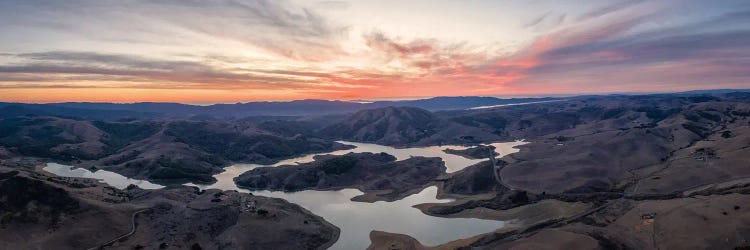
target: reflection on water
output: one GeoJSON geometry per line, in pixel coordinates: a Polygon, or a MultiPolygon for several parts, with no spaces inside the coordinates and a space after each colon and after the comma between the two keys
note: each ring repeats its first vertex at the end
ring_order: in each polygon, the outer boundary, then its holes
{"type": "Polygon", "coordinates": [[[54,163],[47,163],[43,170],[59,176],[70,177],[75,177],[96,179],[111,186],[119,189],[123,189],[132,184],[144,189],[159,189],[164,187],[164,186],[152,183],[148,181],[128,178],[113,172],[103,170],[99,170],[92,172],[83,168],[73,168],[75,167],[54,163]]]}
{"type": "Polygon", "coordinates": [[[324,218],[341,229],[339,240],[329,249],[366,249],[370,244],[369,233],[374,230],[410,235],[425,245],[437,245],[458,239],[465,238],[484,233],[503,227],[504,223],[499,221],[459,218],[445,218],[428,216],[412,206],[425,203],[443,203],[453,201],[449,199],[437,199],[437,187],[432,186],[398,201],[389,202],[381,201],[371,203],[351,201],[353,197],[364,194],[356,189],[345,189],[333,191],[324,191],[308,190],[296,192],[268,191],[250,191],[239,188],[232,182],[232,177],[259,166],[247,164],[231,166],[225,169],[224,176],[214,175],[219,181],[212,185],[185,184],[203,189],[211,189],[234,190],[261,196],[280,198],[299,205],[324,218]]]}
{"type": "MultiPolygon", "coordinates": [[[[467,167],[488,159],[469,159],[458,155],[445,153],[443,150],[447,149],[462,150],[470,147],[452,145],[446,146],[415,147],[413,148],[397,148],[374,144],[339,141],[339,143],[356,146],[356,148],[349,150],[342,150],[344,154],[350,152],[371,152],[375,153],[384,152],[393,155],[399,160],[405,160],[412,156],[435,157],[441,158],[445,163],[447,169],[446,173],[453,173],[467,167]]],[[[513,142],[498,143],[488,144],[496,147],[495,151],[502,156],[511,153],[518,152],[515,146],[521,145],[527,143],[522,141],[517,141],[513,142]]]]}
{"type": "Polygon", "coordinates": [[[410,235],[425,245],[436,245],[459,239],[493,231],[504,226],[503,221],[457,218],[445,218],[429,216],[411,206],[424,203],[444,203],[452,200],[439,200],[435,198],[437,194],[437,187],[431,186],[418,193],[397,201],[391,202],[378,201],[374,203],[354,202],[349,199],[363,193],[353,188],[336,191],[303,191],[291,193],[266,191],[252,192],[256,195],[281,198],[299,205],[324,218],[341,229],[340,239],[330,249],[365,249],[370,245],[369,233],[374,230],[410,235]]]}
{"type": "MultiPolygon", "coordinates": [[[[340,239],[333,245],[331,249],[365,249],[370,244],[369,233],[374,230],[405,234],[413,237],[426,245],[437,245],[454,240],[489,232],[502,227],[504,223],[499,221],[459,218],[440,218],[426,215],[411,206],[426,203],[442,203],[452,201],[447,199],[440,200],[436,198],[437,188],[433,186],[398,201],[369,203],[352,201],[350,199],[363,193],[353,188],[334,191],[318,191],[310,190],[291,193],[271,191],[252,191],[256,195],[280,198],[299,205],[324,218],[341,229],[340,239]]],[[[436,157],[442,158],[450,174],[485,160],[469,159],[458,155],[448,154],[442,151],[449,148],[459,150],[468,148],[461,146],[439,146],[412,148],[396,148],[373,144],[340,141],[340,143],[356,146],[356,148],[325,153],[307,155],[281,161],[272,165],[248,164],[237,164],[224,168],[223,172],[213,176],[218,181],[210,185],[184,184],[206,189],[236,190],[242,192],[250,192],[236,186],[232,179],[247,171],[260,167],[271,167],[311,162],[316,155],[342,155],[353,152],[358,153],[366,152],[377,153],[383,152],[393,155],[400,161],[413,156],[436,157]]],[[[72,169],[71,167],[53,163],[49,163],[45,170],[61,176],[94,178],[119,188],[124,188],[131,184],[135,184],[142,188],[161,188],[162,186],[143,181],[130,179],[115,173],[99,170],[93,173],[84,169],[72,169]]],[[[521,141],[501,143],[492,143],[500,157],[519,151],[514,147],[526,143],[521,141]]]]}
{"type": "MultiPolygon", "coordinates": [[[[198,185],[190,183],[186,185],[199,187],[205,189],[238,190],[233,178],[238,176],[243,173],[258,167],[273,167],[285,165],[293,165],[312,162],[315,156],[324,155],[343,155],[349,153],[362,153],[366,152],[377,153],[384,152],[396,157],[398,161],[407,159],[412,156],[439,157],[445,162],[448,173],[452,173],[486,160],[487,159],[470,159],[457,155],[445,153],[443,150],[447,149],[462,150],[469,147],[452,145],[446,146],[439,146],[408,148],[397,148],[374,144],[339,141],[339,143],[356,146],[356,148],[322,153],[305,155],[300,157],[283,160],[272,165],[250,164],[236,164],[226,167],[223,172],[213,176],[218,181],[210,185],[198,185]]],[[[514,147],[528,143],[521,141],[515,141],[513,142],[496,143],[488,144],[495,147],[495,151],[499,154],[498,158],[508,154],[514,153],[520,150],[514,147]]]]}
{"type": "MultiPolygon", "coordinates": [[[[397,148],[375,144],[343,141],[336,141],[343,144],[355,146],[356,148],[316,154],[312,154],[290,159],[284,160],[270,166],[293,165],[299,163],[305,163],[312,162],[314,157],[320,155],[343,155],[349,153],[362,153],[366,152],[377,153],[384,152],[394,156],[399,160],[404,160],[413,156],[434,157],[439,157],[446,163],[447,173],[452,173],[488,159],[469,159],[458,155],[445,153],[443,150],[449,149],[460,150],[470,148],[466,146],[449,145],[443,146],[417,147],[409,148],[397,148]]],[[[523,141],[508,142],[487,144],[495,147],[495,151],[499,154],[498,158],[508,154],[518,152],[517,146],[528,143],[523,141]]],[[[265,166],[254,164],[248,164],[246,165],[265,166]]]]}
{"type": "MultiPolygon", "coordinates": [[[[370,242],[369,233],[374,230],[405,234],[413,237],[426,245],[437,245],[454,240],[489,232],[502,227],[504,223],[499,221],[459,218],[445,218],[429,216],[411,206],[426,203],[442,203],[452,201],[447,199],[442,200],[436,199],[437,188],[433,186],[423,190],[419,193],[394,202],[379,201],[374,203],[355,202],[350,199],[363,193],[353,188],[334,191],[321,191],[309,190],[290,193],[278,191],[251,191],[256,195],[280,198],[299,205],[324,218],[341,229],[340,239],[330,249],[366,249],[370,242]]],[[[446,153],[442,150],[449,149],[461,150],[469,147],[461,146],[439,146],[412,148],[396,148],[374,144],[338,141],[343,144],[356,146],[357,148],[309,155],[282,161],[272,165],[246,164],[236,164],[225,168],[223,172],[214,176],[218,181],[211,185],[185,184],[206,189],[236,190],[242,192],[250,192],[236,186],[233,179],[243,173],[258,167],[271,167],[311,162],[316,155],[339,155],[368,152],[375,153],[385,152],[394,156],[399,160],[405,160],[412,156],[439,157],[443,159],[449,173],[458,171],[487,159],[470,159],[456,155],[446,153]]],[[[490,144],[501,157],[519,150],[513,147],[527,143],[521,141],[490,144]]]]}

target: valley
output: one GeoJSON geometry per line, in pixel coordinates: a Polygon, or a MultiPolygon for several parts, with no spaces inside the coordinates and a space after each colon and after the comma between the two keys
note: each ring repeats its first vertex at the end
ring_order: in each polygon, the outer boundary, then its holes
{"type": "Polygon", "coordinates": [[[398,1],[358,0],[69,0],[0,0],[0,250],[522,250],[676,250],[710,249],[750,250],[750,5],[748,0],[598,0],[558,1],[554,0],[398,1]]]}
{"type": "MultiPolygon", "coordinates": [[[[106,121],[54,116],[20,116],[0,119],[0,162],[8,175],[34,176],[46,186],[86,186],[79,195],[102,198],[91,190],[109,185],[72,177],[57,177],[39,167],[52,161],[89,170],[74,176],[104,178],[95,174],[97,170],[111,171],[127,179],[147,181],[159,186],[152,190],[128,187],[119,192],[148,194],[149,199],[125,199],[121,205],[96,207],[107,213],[121,213],[120,224],[110,224],[112,237],[129,231],[127,215],[147,207],[142,213],[160,224],[145,225],[119,244],[137,246],[164,239],[169,246],[176,235],[214,228],[207,235],[230,235],[270,224],[213,209],[227,200],[227,208],[242,210],[244,201],[278,197],[303,207],[296,211],[281,203],[268,203],[291,218],[307,218],[298,231],[310,240],[278,243],[271,238],[260,240],[196,236],[190,241],[203,246],[262,246],[293,249],[303,247],[344,249],[348,247],[382,249],[398,246],[408,249],[486,248],[490,249],[533,248],[541,241],[582,249],[645,249],[723,246],[730,248],[748,245],[744,227],[748,215],[742,201],[750,188],[747,156],[743,153],[750,148],[750,95],[743,92],[705,95],[683,94],[572,97],[565,100],[494,108],[428,111],[415,108],[389,107],[360,111],[332,119],[313,116],[203,120],[164,118],[106,121]],[[415,212],[428,221],[450,218],[472,219],[475,226],[445,225],[474,232],[468,235],[411,228],[398,225],[398,218],[415,212]],[[173,218],[196,216],[192,210],[157,209],[163,202],[217,212],[216,218],[195,223],[208,226],[184,225],[173,218]],[[399,213],[395,220],[383,220],[382,226],[366,226],[341,219],[370,209],[372,214],[399,213]],[[722,223],[732,229],[683,236],[686,223],[694,225],[722,223]],[[358,235],[340,234],[338,227],[357,228],[358,235]],[[349,210],[336,210],[319,204],[324,201],[345,207],[349,210]],[[161,196],[186,197],[165,202],[161,196]],[[496,163],[487,160],[491,151],[496,155],[496,163]],[[201,199],[222,200],[201,205],[201,199]],[[174,228],[160,228],[161,223],[174,224],[174,228]],[[239,218],[224,223],[218,218],[239,218]],[[206,192],[181,185],[186,183],[206,192]]],[[[51,225],[64,226],[57,215],[51,214],[51,225]]],[[[5,214],[19,215],[16,208],[5,208],[5,214]]],[[[12,223],[5,228],[18,228],[12,223]]]]}

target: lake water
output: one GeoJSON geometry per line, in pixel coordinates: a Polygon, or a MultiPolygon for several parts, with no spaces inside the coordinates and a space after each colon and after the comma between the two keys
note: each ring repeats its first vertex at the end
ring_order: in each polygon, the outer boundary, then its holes
{"type": "Polygon", "coordinates": [[[372,203],[354,202],[350,199],[363,193],[357,189],[347,189],[336,191],[316,191],[310,190],[291,193],[264,191],[253,191],[253,195],[281,198],[306,208],[315,214],[324,218],[341,229],[340,239],[329,249],[365,249],[370,245],[369,233],[374,230],[396,233],[405,234],[415,238],[425,245],[434,246],[453,240],[471,237],[476,235],[493,231],[504,226],[504,222],[500,221],[460,218],[445,218],[429,216],[412,206],[425,203],[441,203],[453,201],[448,199],[436,199],[437,187],[431,186],[418,193],[397,201],[391,202],[380,201],[372,203]]]}
{"type": "MultiPolygon", "coordinates": [[[[504,226],[502,221],[459,218],[445,218],[428,216],[412,206],[425,203],[441,203],[453,201],[449,199],[436,199],[437,188],[433,186],[398,201],[369,203],[352,201],[350,199],[363,193],[353,188],[334,191],[320,191],[310,190],[290,193],[271,191],[251,191],[256,195],[280,198],[299,205],[324,218],[341,229],[340,238],[330,249],[366,249],[370,244],[369,233],[374,230],[405,234],[413,237],[423,244],[432,246],[493,231],[504,226]]],[[[400,161],[413,156],[436,157],[442,158],[449,173],[457,171],[485,160],[469,159],[464,157],[443,152],[447,148],[458,150],[468,148],[463,146],[442,146],[407,148],[396,148],[373,144],[340,141],[340,143],[356,146],[357,148],[310,155],[284,160],[272,165],[248,164],[236,164],[225,168],[223,172],[213,176],[218,182],[208,185],[184,184],[206,189],[236,190],[242,192],[251,192],[238,188],[232,179],[249,170],[260,167],[271,167],[311,162],[316,155],[341,155],[353,152],[357,153],[366,152],[378,153],[383,152],[393,155],[400,161]]],[[[57,164],[52,169],[49,163],[45,170],[63,176],[95,178],[107,183],[113,182],[117,188],[123,188],[130,184],[142,185],[153,188],[149,182],[129,179],[115,173],[99,170],[93,173],[83,169],[75,169],[57,164]]],[[[527,143],[522,141],[501,143],[492,143],[500,157],[519,151],[513,147],[527,143]]]]}
{"type": "MultiPolygon", "coordinates": [[[[447,149],[462,150],[470,147],[453,145],[406,148],[397,148],[375,144],[341,141],[337,141],[340,143],[357,147],[352,149],[334,151],[325,153],[311,154],[289,159],[283,160],[271,165],[251,164],[236,164],[226,167],[223,172],[213,176],[218,181],[210,185],[200,185],[189,183],[185,185],[200,187],[204,189],[239,190],[232,179],[247,171],[260,167],[273,167],[285,165],[295,165],[314,161],[314,156],[325,155],[343,155],[349,153],[361,153],[366,152],[377,153],[384,152],[396,157],[397,161],[404,160],[412,156],[439,157],[446,163],[446,172],[451,173],[486,160],[488,159],[470,159],[457,155],[445,153],[443,150],[447,149]]],[[[495,152],[499,154],[497,158],[520,151],[515,147],[528,143],[523,141],[515,141],[513,142],[508,142],[487,144],[495,147],[495,152]]]]}
{"type": "Polygon", "coordinates": [[[71,166],[54,163],[47,163],[43,170],[59,176],[68,177],[75,177],[96,179],[113,187],[120,189],[124,189],[132,184],[144,189],[159,189],[164,187],[164,186],[156,184],[143,180],[132,179],[110,171],[100,170],[93,172],[83,168],[75,168],[71,166]]]}

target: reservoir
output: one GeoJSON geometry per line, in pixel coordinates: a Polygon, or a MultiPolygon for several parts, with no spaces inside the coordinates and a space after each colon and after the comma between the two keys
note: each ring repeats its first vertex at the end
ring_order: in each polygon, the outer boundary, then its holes
{"type": "Polygon", "coordinates": [[[93,172],[83,168],[75,168],[71,166],[54,163],[47,163],[43,170],[54,174],[58,176],[67,177],[74,177],[96,179],[113,187],[120,189],[124,189],[131,185],[135,185],[143,189],[159,189],[164,187],[164,186],[156,184],[143,180],[132,179],[113,172],[99,169],[93,172]]]}
{"type": "MultiPolygon", "coordinates": [[[[331,191],[323,191],[309,190],[296,192],[266,191],[251,191],[256,195],[280,198],[299,205],[322,217],[342,230],[339,239],[330,249],[365,249],[370,245],[369,234],[374,230],[410,235],[425,245],[432,246],[493,231],[504,226],[504,222],[500,221],[465,218],[447,218],[428,216],[412,206],[425,203],[443,203],[453,201],[449,199],[436,199],[437,187],[431,186],[403,199],[391,202],[380,201],[372,203],[351,201],[350,199],[363,193],[356,189],[346,189],[331,191]]],[[[251,192],[237,187],[232,179],[249,170],[260,167],[271,167],[311,162],[316,155],[343,155],[352,152],[356,153],[367,152],[378,153],[383,152],[393,155],[400,161],[413,156],[440,157],[445,163],[449,174],[487,159],[469,159],[461,156],[445,153],[445,149],[465,149],[465,146],[442,146],[403,148],[397,148],[374,144],[338,141],[343,144],[352,145],[357,148],[309,155],[284,160],[272,165],[248,164],[237,164],[226,167],[223,172],[213,176],[218,181],[210,185],[184,184],[206,189],[236,190],[242,192],[251,192]]],[[[144,180],[131,179],[115,173],[103,170],[91,171],[53,163],[48,163],[44,170],[60,176],[91,178],[98,179],[112,186],[122,189],[133,184],[145,189],[152,189],[164,187],[144,180]]],[[[519,151],[515,147],[526,143],[521,141],[492,143],[500,157],[519,151]]]]}

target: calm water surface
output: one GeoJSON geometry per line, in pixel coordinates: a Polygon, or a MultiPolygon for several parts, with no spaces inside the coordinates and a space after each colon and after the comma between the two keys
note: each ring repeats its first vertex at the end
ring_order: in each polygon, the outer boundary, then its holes
{"type": "MultiPolygon", "coordinates": [[[[370,244],[369,233],[374,230],[405,234],[413,237],[423,244],[433,246],[455,240],[493,231],[504,226],[502,221],[459,218],[440,218],[426,215],[412,206],[424,203],[443,203],[453,201],[449,199],[436,199],[437,188],[433,186],[398,201],[369,203],[352,201],[350,199],[363,193],[353,188],[334,191],[320,191],[310,190],[290,193],[271,191],[251,191],[256,195],[280,198],[299,205],[324,218],[341,229],[340,239],[330,249],[366,249],[370,244]]],[[[213,176],[218,181],[210,185],[184,184],[206,189],[236,190],[242,192],[251,192],[238,188],[232,179],[249,170],[260,167],[271,167],[311,162],[316,155],[341,155],[353,152],[357,153],[366,152],[378,153],[383,152],[393,155],[400,161],[413,156],[436,157],[442,158],[450,174],[485,160],[468,159],[461,156],[444,153],[444,149],[465,149],[465,146],[441,146],[410,148],[396,148],[374,144],[339,141],[341,143],[355,146],[357,148],[310,155],[284,160],[272,165],[248,164],[236,164],[225,168],[223,172],[213,176]]],[[[129,179],[118,174],[102,170],[93,173],[84,169],[74,169],[68,166],[51,163],[43,169],[61,176],[94,178],[119,188],[123,188],[130,184],[134,184],[144,188],[161,188],[162,186],[145,181],[129,179]]],[[[521,141],[501,143],[492,143],[501,157],[519,150],[513,147],[526,143],[521,141]]]]}
{"type": "Polygon", "coordinates": [[[164,187],[164,186],[156,184],[143,180],[132,179],[110,171],[100,170],[93,172],[83,168],[75,168],[71,166],[54,163],[47,163],[43,170],[54,174],[58,176],[69,177],[75,177],[96,179],[111,186],[119,189],[123,189],[132,184],[144,189],[159,189],[164,187]]]}

